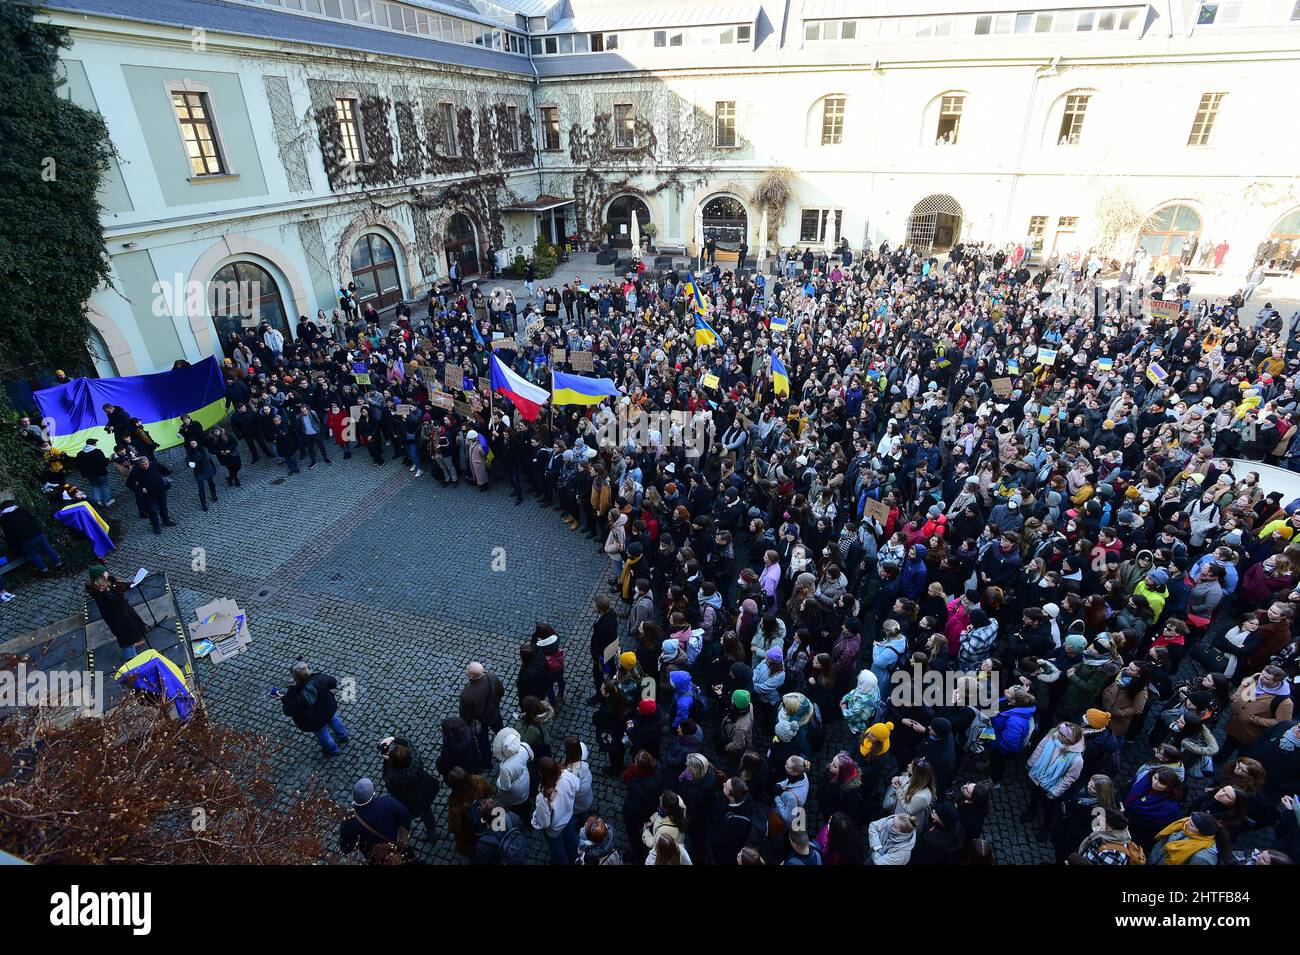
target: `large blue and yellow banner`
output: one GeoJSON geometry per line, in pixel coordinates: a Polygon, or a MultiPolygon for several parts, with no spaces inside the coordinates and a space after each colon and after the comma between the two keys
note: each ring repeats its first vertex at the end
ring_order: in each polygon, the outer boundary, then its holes
{"type": "Polygon", "coordinates": [[[107,416],[102,407],[107,403],[122,407],[132,418],[139,418],[152,438],[162,449],[180,444],[179,431],[181,415],[188,414],[206,428],[217,424],[225,415],[225,386],[216,357],[210,357],[196,364],[170,371],[138,376],[99,379],[79,378],[68,383],[33,393],[49,439],[55,449],[68,454],[78,453],[88,438],[96,438],[104,453],[111,453],[117,441],[106,431],[107,416]]]}

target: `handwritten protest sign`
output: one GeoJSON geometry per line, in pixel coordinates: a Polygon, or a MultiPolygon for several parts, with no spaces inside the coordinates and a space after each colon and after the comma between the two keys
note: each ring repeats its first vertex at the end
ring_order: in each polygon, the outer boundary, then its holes
{"type": "Polygon", "coordinates": [[[1003,377],[992,380],[992,387],[996,395],[1001,396],[1009,396],[1012,392],[1012,382],[1010,378],[1003,377]]]}
{"type": "Polygon", "coordinates": [[[707,388],[713,389],[717,389],[720,382],[718,376],[713,374],[706,374],[701,380],[702,385],[707,388]]]}
{"type": "Polygon", "coordinates": [[[568,354],[568,361],[570,365],[575,372],[588,371],[593,371],[594,367],[593,356],[591,352],[585,351],[576,351],[568,354]]]}
{"type": "Polygon", "coordinates": [[[890,509],[886,504],[871,498],[867,498],[864,503],[863,513],[865,517],[869,517],[875,520],[883,527],[886,523],[889,517],[890,509]]]}
{"type": "Polygon", "coordinates": [[[454,406],[455,402],[451,395],[441,392],[434,392],[429,395],[429,403],[435,407],[450,411],[454,406]]]}
{"type": "Polygon", "coordinates": [[[564,363],[566,360],[566,349],[562,348],[553,348],[551,352],[551,364],[556,365],[564,363]]]}

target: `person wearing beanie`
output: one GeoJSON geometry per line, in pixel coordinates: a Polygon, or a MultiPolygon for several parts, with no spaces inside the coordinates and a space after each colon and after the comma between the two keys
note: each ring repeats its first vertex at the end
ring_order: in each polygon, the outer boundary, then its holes
{"type": "Polygon", "coordinates": [[[121,662],[123,666],[140,653],[148,644],[147,636],[149,629],[127,598],[127,594],[133,586],[112,576],[102,564],[88,566],[85,592],[94,601],[102,619],[117,641],[121,662]]]}
{"type": "MultiPolygon", "coordinates": [[[[1110,729],[1111,715],[1103,709],[1091,708],[1086,711],[1083,722],[1084,760],[1081,776],[1090,778],[1097,775],[1103,775],[1111,779],[1118,778],[1120,771],[1120,760],[1124,742],[1110,729]]],[[[1065,850],[1067,855],[1083,836],[1070,840],[1070,844],[1065,850]]]]}
{"type": "Polygon", "coordinates": [[[628,752],[633,753],[644,750],[651,754],[657,763],[661,757],[661,746],[662,724],[656,701],[652,699],[642,699],[637,703],[635,714],[632,718],[631,725],[626,734],[628,752]]]}
{"type": "Polygon", "coordinates": [[[394,852],[404,853],[409,836],[410,812],[399,800],[390,795],[377,796],[374,783],[368,778],[363,777],[354,785],[352,814],[340,825],[340,850],[345,853],[350,853],[359,848],[370,861],[382,861],[394,852]]]}
{"type": "Polygon", "coordinates": [[[1110,714],[1103,710],[1095,708],[1089,708],[1085,714],[1085,720],[1087,727],[1095,730],[1099,730],[1107,728],[1110,722],[1111,718],[1110,714]]]}
{"type": "Polygon", "coordinates": [[[1167,587],[1169,580],[1169,572],[1162,568],[1156,566],[1146,574],[1142,581],[1138,583],[1133,592],[1134,597],[1140,596],[1145,598],[1150,611],[1150,620],[1159,620],[1169,596],[1167,587]]]}
{"type": "Polygon", "coordinates": [[[721,732],[724,758],[728,767],[734,771],[739,767],[741,759],[745,752],[751,748],[754,729],[754,716],[751,704],[751,696],[748,690],[738,689],[732,692],[730,711],[722,721],[721,732]]]}
{"type": "Polygon", "coordinates": [[[783,652],[781,646],[773,646],[766,653],[764,657],[753,670],[753,680],[752,703],[754,707],[755,731],[765,733],[773,724],[773,715],[781,700],[781,690],[787,677],[783,663],[783,652]]]}
{"type": "Polygon", "coordinates": [[[1151,865],[1217,865],[1231,851],[1227,833],[1209,812],[1195,812],[1189,816],[1174,821],[1159,832],[1149,857],[1151,865]]]}
{"type": "Polygon", "coordinates": [[[870,725],[862,735],[859,745],[859,754],[865,763],[869,764],[874,763],[879,765],[881,760],[890,752],[890,740],[894,727],[894,722],[879,722],[870,725]]]}

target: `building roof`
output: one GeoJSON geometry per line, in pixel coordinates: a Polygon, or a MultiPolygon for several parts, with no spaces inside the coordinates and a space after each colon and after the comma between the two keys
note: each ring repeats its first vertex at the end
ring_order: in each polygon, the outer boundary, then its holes
{"type": "Polygon", "coordinates": [[[752,2],[678,4],[674,3],[637,3],[632,5],[606,2],[580,3],[575,0],[571,5],[572,15],[558,21],[547,29],[548,33],[581,32],[736,23],[752,23],[759,12],[759,4],[752,2]]]}
{"type": "Polygon", "coordinates": [[[531,76],[533,71],[526,57],[476,46],[314,17],[302,16],[271,8],[214,0],[46,0],[46,9],[175,27],[187,31],[198,28],[221,33],[331,47],[531,76]]]}

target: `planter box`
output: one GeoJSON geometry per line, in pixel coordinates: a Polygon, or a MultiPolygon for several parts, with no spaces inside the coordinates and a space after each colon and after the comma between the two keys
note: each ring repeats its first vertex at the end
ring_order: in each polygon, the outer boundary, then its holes
{"type": "Polygon", "coordinates": [[[610,250],[606,250],[596,253],[596,265],[604,265],[617,262],[618,258],[617,252],[610,250]]]}

